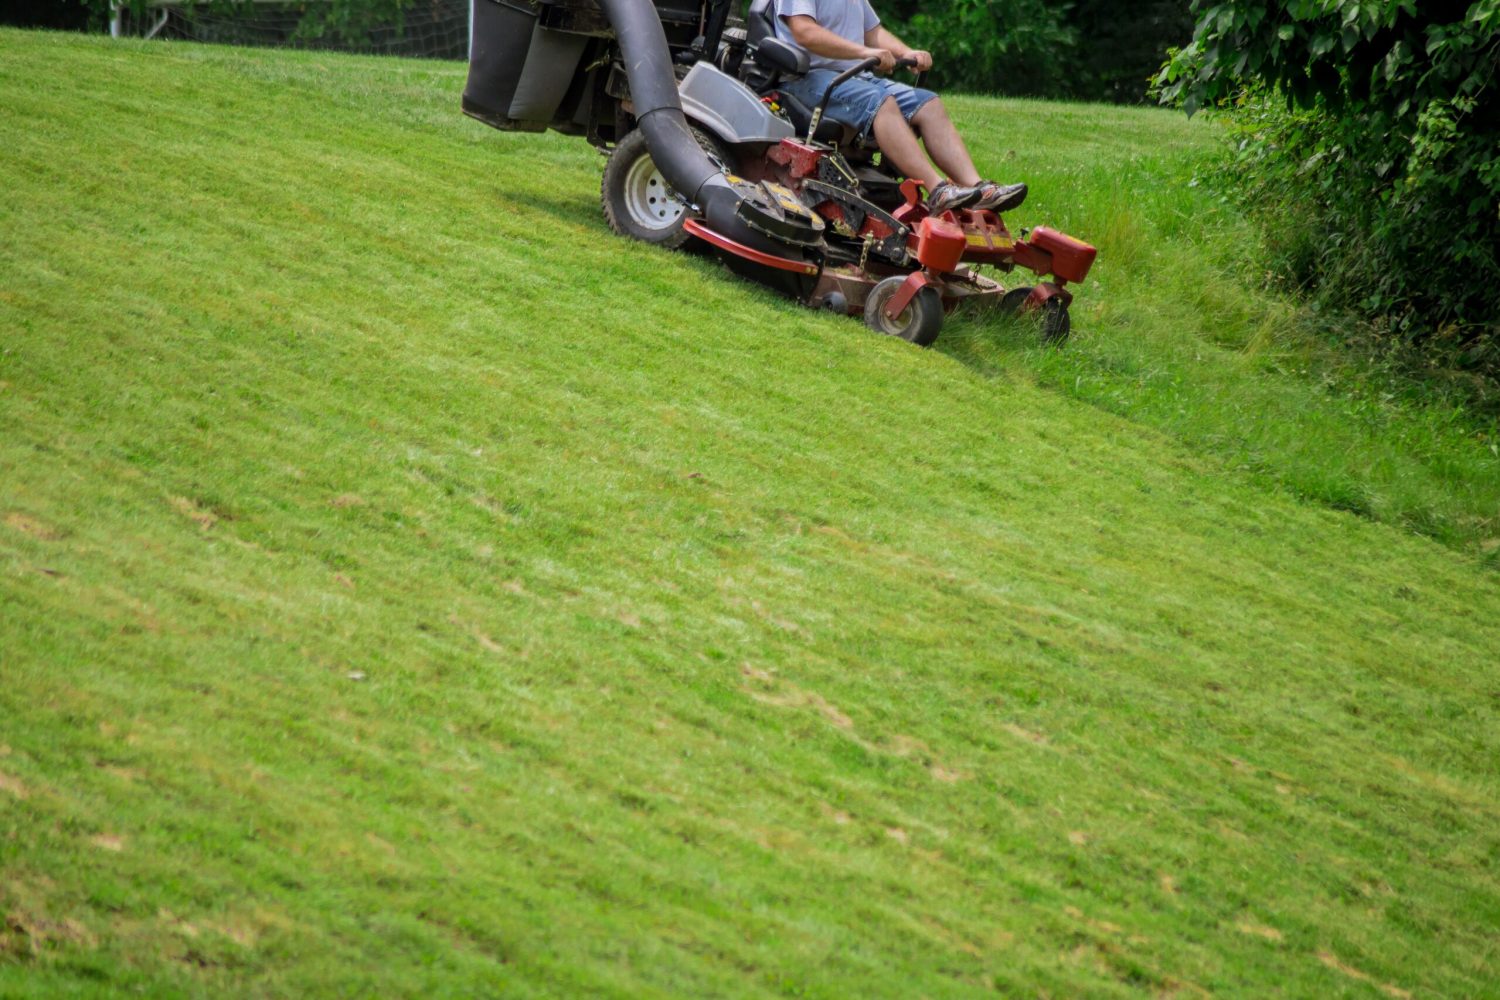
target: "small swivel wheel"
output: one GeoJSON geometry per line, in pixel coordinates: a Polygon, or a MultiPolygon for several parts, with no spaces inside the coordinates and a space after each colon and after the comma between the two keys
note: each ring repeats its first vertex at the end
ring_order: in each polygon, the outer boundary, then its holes
{"type": "Polygon", "coordinates": [[[1068,303],[1059,298],[1051,298],[1041,307],[1041,337],[1044,345],[1060,347],[1065,343],[1071,333],[1071,323],[1068,303]]]}
{"type": "Polygon", "coordinates": [[[1071,327],[1068,303],[1060,295],[1049,298],[1040,308],[1030,305],[1029,301],[1033,290],[1033,286],[1019,286],[1004,293],[995,308],[1000,315],[1013,316],[1025,315],[1036,320],[1043,343],[1052,346],[1060,346],[1069,338],[1071,327]]]}
{"type": "Polygon", "coordinates": [[[919,289],[902,312],[893,318],[886,314],[886,305],[907,280],[906,275],[897,275],[880,280],[870,292],[865,305],[864,315],[866,324],[876,332],[901,338],[919,346],[928,346],[935,341],[943,323],[943,310],[941,298],[936,289],[928,285],[919,289]]]}

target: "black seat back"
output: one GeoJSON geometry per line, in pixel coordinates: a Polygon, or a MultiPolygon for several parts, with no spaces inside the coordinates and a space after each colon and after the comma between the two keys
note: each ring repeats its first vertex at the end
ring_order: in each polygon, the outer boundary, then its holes
{"type": "Polygon", "coordinates": [[[775,0],[753,0],[746,16],[747,28],[747,42],[752,46],[758,44],[762,39],[775,36],[775,0]]]}
{"type": "Polygon", "coordinates": [[[786,76],[799,76],[807,72],[809,55],[800,47],[775,36],[775,0],[754,0],[746,16],[746,39],[749,58],[742,66],[741,75],[745,83],[758,93],[763,93],[773,88],[786,76]]]}

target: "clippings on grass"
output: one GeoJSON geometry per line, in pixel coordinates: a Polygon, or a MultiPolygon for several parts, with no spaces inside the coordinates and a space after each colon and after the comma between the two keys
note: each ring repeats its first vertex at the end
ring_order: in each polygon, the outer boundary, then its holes
{"type": "Polygon", "coordinates": [[[190,499],[178,496],[169,498],[170,503],[174,510],[196,523],[203,532],[213,529],[219,518],[213,513],[204,509],[190,499]]]}
{"type": "Polygon", "coordinates": [[[1239,921],[1234,926],[1240,932],[1247,935],[1256,936],[1274,942],[1281,942],[1284,938],[1283,934],[1277,929],[1250,921],[1239,921]]]}
{"type": "MultiPolygon", "coordinates": [[[[853,720],[834,705],[816,693],[805,691],[791,684],[782,684],[782,692],[776,693],[746,689],[751,698],[763,704],[788,708],[813,707],[827,721],[842,730],[852,731],[854,727],[853,720]]],[[[774,683],[769,676],[746,664],[742,666],[742,673],[762,683],[774,683]]]]}
{"type": "Polygon", "coordinates": [[[18,512],[12,512],[5,515],[4,522],[8,527],[27,535],[45,541],[58,541],[64,536],[60,531],[31,516],[18,512]]]}
{"type": "Polygon", "coordinates": [[[902,734],[874,741],[859,736],[852,718],[822,696],[778,679],[772,672],[754,666],[747,662],[741,664],[741,675],[766,689],[758,689],[749,683],[741,688],[754,700],[763,704],[785,708],[813,708],[824,720],[845,733],[857,744],[870,753],[914,760],[920,764],[935,781],[947,784],[957,783],[970,777],[967,772],[939,761],[929,745],[920,739],[902,734]]]}
{"type": "Polygon", "coordinates": [[[466,624],[457,614],[449,616],[447,620],[450,624],[470,632],[474,639],[482,648],[491,653],[502,653],[506,650],[501,644],[479,629],[466,624]]]}
{"type": "Polygon", "coordinates": [[[1077,907],[1069,905],[1063,908],[1065,914],[1070,917],[1085,924],[1097,932],[1112,936],[1123,934],[1123,928],[1112,922],[1090,918],[1077,907]]]}
{"type": "Polygon", "coordinates": [[[95,935],[83,924],[72,917],[54,921],[23,910],[7,912],[0,926],[0,956],[9,955],[24,959],[40,957],[48,948],[68,946],[90,950],[97,946],[95,935]]]}
{"type": "Polygon", "coordinates": [[[951,949],[978,958],[982,958],[984,954],[982,948],[959,933],[945,926],[933,917],[925,916],[919,921],[933,939],[951,949]]]}
{"type": "Polygon", "coordinates": [[[29,797],[29,791],[21,780],[5,773],[0,771],[0,792],[4,792],[18,799],[24,800],[29,797]]]}
{"type": "Polygon", "coordinates": [[[837,809],[823,802],[818,803],[821,810],[827,818],[837,825],[843,826],[852,823],[852,818],[850,814],[837,809]]]}
{"type": "Polygon", "coordinates": [[[127,784],[132,784],[144,777],[143,772],[138,769],[100,762],[96,762],[96,766],[104,773],[127,784]]]}
{"type": "Polygon", "coordinates": [[[1013,723],[1005,723],[1002,727],[1005,731],[1020,739],[1041,746],[1047,746],[1050,742],[1046,736],[1039,733],[1033,732],[1013,723]]]}
{"type": "Polygon", "coordinates": [[[1414,995],[1409,991],[1389,983],[1381,983],[1372,976],[1343,962],[1333,953],[1326,951],[1319,951],[1316,956],[1320,962],[1329,968],[1355,980],[1371,984],[1388,996],[1402,1000],[1409,1000],[1414,995]]]}

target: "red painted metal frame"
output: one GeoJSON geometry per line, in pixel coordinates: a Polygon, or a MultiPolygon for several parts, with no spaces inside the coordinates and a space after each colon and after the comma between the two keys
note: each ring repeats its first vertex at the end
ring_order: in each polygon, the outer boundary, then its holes
{"type": "Polygon", "coordinates": [[[766,158],[787,168],[794,179],[812,176],[816,173],[817,165],[823,154],[819,149],[794,139],[782,139],[780,144],[768,150],[766,158]]]}
{"type": "Polygon", "coordinates": [[[690,233],[722,249],[753,262],[772,268],[817,276],[820,270],[818,266],[807,262],[780,257],[760,251],[737,242],[710,229],[697,220],[690,218],[684,221],[684,228],[690,233]]]}
{"type": "Polygon", "coordinates": [[[1052,298],[1060,298],[1065,305],[1070,304],[1073,298],[1073,294],[1064,287],[1066,283],[1060,279],[1056,283],[1050,282],[1040,282],[1035,286],[1025,302],[1025,306],[1027,310],[1039,308],[1052,298]]]}
{"type": "Polygon", "coordinates": [[[921,288],[931,284],[935,284],[934,280],[925,270],[920,270],[911,273],[884,307],[885,314],[894,321],[904,311],[921,288]]]}
{"type": "MultiPolygon", "coordinates": [[[[951,210],[938,215],[938,219],[958,226],[964,232],[965,248],[961,260],[978,264],[989,264],[1006,269],[1019,266],[1043,276],[1051,274],[1058,278],[1058,285],[1084,280],[1095,260],[1096,248],[1064,233],[1038,226],[1027,239],[1017,239],[1011,235],[998,214],[988,210],[951,210]]],[[[891,214],[914,230],[908,248],[915,254],[921,245],[915,229],[930,218],[922,201],[919,182],[907,178],[899,187],[906,202],[891,214]]]]}

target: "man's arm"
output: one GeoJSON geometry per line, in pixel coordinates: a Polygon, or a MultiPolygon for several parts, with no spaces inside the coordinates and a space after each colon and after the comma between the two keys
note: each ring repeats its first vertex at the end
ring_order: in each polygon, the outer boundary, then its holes
{"type": "Polygon", "coordinates": [[[873,29],[865,34],[866,45],[872,48],[888,50],[897,58],[911,57],[916,60],[916,72],[928,72],[932,67],[932,58],[929,52],[922,50],[913,50],[900,39],[882,25],[878,25],[873,29]]]}
{"type": "Polygon", "coordinates": [[[866,45],[845,39],[820,25],[813,17],[805,15],[792,15],[784,19],[793,38],[800,46],[817,55],[833,59],[848,59],[863,60],[878,56],[881,60],[879,68],[881,72],[890,72],[894,67],[896,56],[891,50],[868,44],[871,37],[883,30],[877,27],[874,31],[866,33],[866,45]]]}

